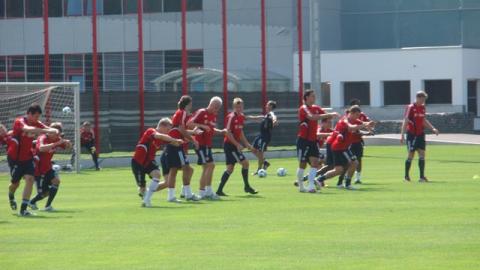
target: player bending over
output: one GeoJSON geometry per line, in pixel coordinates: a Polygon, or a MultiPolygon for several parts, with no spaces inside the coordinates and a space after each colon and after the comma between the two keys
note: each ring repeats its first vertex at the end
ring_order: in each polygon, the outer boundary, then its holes
{"type": "Polygon", "coordinates": [[[266,115],[256,116],[247,116],[247,119],[261,120],[260,129],[260,135],[256,136],[253,143],[253,147],[258,150],[255,154],[258,159],[258,166],[257,171],[253,174],[256,175],[261,168],[265,170],[271,165],[265,158],[265,153],[271,140],[273,127],[277,125],[278,123],[276,115],[275,116],[274,111],[277,105],[275,101],[269,100],[265,106],[266,115]]]}
{"type": "Polygon", "coordinates": [[[425,174],[425,155],[426,147],[425,132],[424,130],[426,125],[434,134],[438,135],[439,131],[425,118],[426,112],[425,103],[428,97],[428,96],[423,90],[416,93],[416,101],[408,106],[406,110],[404,119],[401,130],[401,136],[400,141],[402,145],[405,141],[405,129],[407,132],[406,139],[408,152],[408,156],[405,165],[405,172],[404,181],[411,181],[409,173],[412,161],[415,155],[415,152],[418,152],[419,158],[418,164],[420,172],[420,177],[419,182],[429,182],[425,174]]]}
{"type": "Polygon", "coordinates": [[[304,105],[299,108],[298,114],[299,122],[300,122],[296,147],[297,145],[297,154],[299,161],[299,167],[297,170],[297,181],[300,192],[307,192],[314,193],[316,192],[315,185],[315,178],[317,171],[319,168],[319,158],[320,152],[317,143],[317,139],[318,121],[327,118],[331,118],[339,116],[336,112],[332,113],[327,113],[319,106],[315,105],[315,94],[313,90],[306,90],[303,96],[304,105]],[[311,166],[308,176],[308,191],[305,187],[303,183],[304,172],[307,165],[307,161],[311,166]]]}
{"type": "Polygon", "coordinates": [[[227,196],[223,190],[230,176],[233,172],[237,162],[241,164],[242,168],[241,172],[244,183],[244,192],[251,194],[256,194],[259,192],[252,188],[249,182],[249,163],[242,151],[245,147],[255,153],[256,149],[249,143],[243,132],[245,117],[243,113],[244,103],[241,98],[235,98],[233,101],[233,112],[229,113],[226,119],[226,128],[227,132],[224,138],[224,150],[227,168],[223,174],[218,188],[216,193],[220,196],[227,196]]]}
{"type": "Polygon", "coordinates": [[[50,125],[50,127],[58,130],[59,134],[52,134],[40,135],[37,140],[35,148],[35,180],[37,187],[37,195],[30,201],[29,206],[32,210],[38,210],[36,203],[44,198],[48,196],[44,211],[52,212],[56,210],[52,207],[52,203],[58,191],[60,183],[60,179],[57,171],[53,170],[52,165],[52,159],[57,150],[62,149],[69,149],[73,146],[70,141],[62,138],[63,134],[62,133],[63,128],[61,122],[55,122],[50,125]]]}
{"type": "Polygon", "coordinates": [[[216,128],[217,115],[219,110],[220,110],[223,102],[221,98],[216,96],[211,99],[207,108],[199,109],[187,123],[187,127],[190,129],[199,129],[201,132],[193,136],[200,148],[195,149],[198,159],[197,164],[202,166],[202,173],[200,179],[200,183],[199,192],[200,198],[205,199],[218,200],[219,196],[213,192],[212,186],[213,174],[215,165],[212,153],[212,140],[214,135],[219,134],[226,134],[226,130],[220,130],[216,128]]]}
{"type": "Polygon", "coordinates": [[[7,152],[7,158],[10,169],[11,181],[8,194],[10,205],[13,211],[17,209],[17,205],[15,201],[14,195],[19,185],[20,179],[25,178],[25,184],[20,212],[20,216],[30,216],[32,215],[27,209],[31,194],[34,181],[34,175],[35,171],[33,159],[32,146],[33,141],[37,135],[44,134],[58,134],[58,130],[53,128],[48,127],[39,120],[42,113],[41,107],[37,104],[34,104],[29,107],[25,116],[17,118],[13,124],[12,143],[9,144],[7,152]]]}

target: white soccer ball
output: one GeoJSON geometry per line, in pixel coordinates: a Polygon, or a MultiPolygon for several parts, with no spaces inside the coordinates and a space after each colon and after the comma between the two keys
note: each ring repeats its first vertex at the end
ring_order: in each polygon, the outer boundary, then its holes
{"type": "Polygon", "coordinates": [[[277,175],[281,177],[283,177],[287,175],[287,170],[284,168],[279,168],[277,171],[277,175]]]}
{"type": "Polygon", "coordinates": [[[262,169],[261,168],[258,172],[258,176],[261,178],[265,178],[267,175],[267,174],[266,170],[262,169]]]}
{"type": "Polygon", "coordinates": [[[63,114],[66,114],[67,115],[72,113],[72,109],[69,107],[67,106],[62,109],[63,114]]]}
{"type": "Polygon", "coordinates": [[[56,172],[60,171],[61,170],[61,166],[57,164],[54,164],[52,167],[52,169],[56,172]]]}

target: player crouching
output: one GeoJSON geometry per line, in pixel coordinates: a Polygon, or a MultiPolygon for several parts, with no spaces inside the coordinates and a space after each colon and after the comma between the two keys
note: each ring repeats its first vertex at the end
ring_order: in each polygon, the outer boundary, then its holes
{"type": "Polygon", "coordinates": [[[52,203],[58,191],[60,183],[60,179],[57,171],[54,170],[52,164],[52,159],[57,150],[62,149],[71,149],[72,143],[68,140],[62,138],[62,124],[58,122],[50,124],[50,128],[54,128],[60,132],[57,134],[53,133],[39,136],[34,150],[36,154],[35,159],[35,180],[38,194],[29,202],[29,207],[33,210],[38,210],[36,203],[48,196],[48,198],[44,210],[50,212],[54,211],[52,203]]]}

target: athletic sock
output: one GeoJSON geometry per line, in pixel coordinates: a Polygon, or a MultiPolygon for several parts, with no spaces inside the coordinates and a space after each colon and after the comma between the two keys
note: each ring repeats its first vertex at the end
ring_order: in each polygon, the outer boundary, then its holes
{"type": "Polygon", "coordinates": [[[304,181],[304,169],[300,168],[298,168],[297,171],[297,181],[300,188],[304,187],[303,186],[303,182],[307,180],[308,180],[308,176],[305,176],[306,178],[304,181]]]}
{"type": "Polygon", "coordinates": [[[45,207],[49,207],[53,201],[58,191],[59,186],[55,185],[51,185],[49,189],[49,194],[46,205],[45,207]]]}
{"type": "Polygon", "coordinates": [[[317,176],[323,175],[330,170],[330,166],[325,166],[323,167],[319,170],[317,172],[317,176]]]}
{"type": "Polygon", "coordinates": [[[201,190],[200,188],[199,192],[199,196],[203,198],[203,196],[204,198],[207,194],[206,190],[201,190]]]}
{"type": "Polygon", "coordinates": [[[357,170],[356,175],[356,181],[361,181],[361,172],[358,172],[357,170]]]}
{"type": "Polygon", "coordinates": [[[35,203],[43,199],[44,198],[40,192],[39,194],[37,194],[31,201],[30,199],[30,204],[37,204],[35,203]]]}
{"type": "Polygon", "coordinates": [[[230,174],[226,171],[225,171],[222,176],[221,181],[217,190],[217,193],[222,192],[223,192],[223,189],[227,182],[230,176],[230,174]]]}
{"type": "Polygon", "coordinates": [[[345,186],[348,187],[351,185],[351,178],[347,177],[343,178],[345,179],[345,186]]]}
{"type": "Polygon", "coordinates": [[[319,178],[318,176],[316,180],[320,182],[323,182],[327,179],[325,175],[320,175],[319,178]]]}
{"type": "Polygon", "coordinates": [[[190,198],[194,195],[193,194],[189,185],[187,185],[182,188],[184,188],[184,192],[185,198],[190,198]]]}
{"type": "Polygon", "coordinates": [[[412,161],[411,159],[407,159],[405,162],[405,176],[406,178],[409,177],[409,173],[411,166],[412,161]]]}
{"type": "Polygon", "coordinates": [[[170,200],[174,198],[175,198],[175,188],[168,188],[168,195],[167,199],[170,200]]]}
{"type": "Polygon", "coordinates": [[[338,179],[337,186],[342,185],[344,181],[345,177],[345,174],[344,173],[340,175],[338,179]]]}
{"type": "Polygon", "coordinates": [[[303,180],[302,178],[303,182],[309,181],[308,180],[309,175],[307,175],[303,176],[303,180]]]}
{"type": "Polygon", "coordinates": [[[145,193],[144,196],[144,202],[146,202],[150,201],[153,194],[155,192],[159,185],[160,184],[159,179],[153,178],[151,183],[150,183],[149,187],[145,193]]]}
{"type": "Polygon", "coordinates": [[[424,172],[425,170],[425,159],[423,158],[419,158],[418,164],[420,172],[420,178],[425,178],[424,172]]]}
{"type": "Polygon", "coordinates": [[[244,182],[244,188],[250,188],[248,177],[248,169],[242,168],[241,173],[242,173],[242,177],[244,182]]]}
{"type": "Polygon", "coordinates": [[[310,168],[308,176],[309,184],[308,189],[310,190],[315,189],[315,177],[317,172],[316,168],[310,168]]]}
{"type": "Polygon", "coordinates": [[[30,200],[24,199],[23,198],[20,210],[20,213],[23,213],[27,208],[29,201],[30,200]]]}
{"type": "Polygon", "coordinates": [[[98,159],[98,157],[96,153],[92,153],[91,156],[92,154],[92,159],[94,163],[95,167],[95,168],[99,168],[98,159]]]}
{"type": "Polygon", "coordinates": [[[12,192],[10,192],[8,193],[9,201],[14,201],[15,199],[14,193],[12,192]]]}
{"type": "Polygon", "coordinates": [[[213,195],[213,191],[211,186],[206,186],[205,189],[205,194],[209,196],[213,195]]]}

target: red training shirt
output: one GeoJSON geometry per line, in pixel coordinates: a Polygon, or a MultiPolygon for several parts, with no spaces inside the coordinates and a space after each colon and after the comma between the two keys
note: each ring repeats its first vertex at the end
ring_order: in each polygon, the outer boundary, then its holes
{"type": "Polygon", "coordinates": [[[35,176],[40,176],[45,174],[52,169],[52,159],[54,155],[58,149],[65,149],[67,145],[63,144],[46,152],[40,152],[40,146],[49,144],[54,143],[60,141],[59,137],[54,140],[50,138],[44,134],[43,134],[38,137],[35,150],[36,155],[35,164],[35,176]]]}
{"type": "Polygon", "coordinates": [[[200,146],[204,146],[211,147],[212,145],[212,141],[213,137],[215,134],[214,128],[216,127],[216,122],[217,116],[215,115],[217,114],[209,113],[207,109],[203,108],[198,110],[197,111],[191,119],[192,123],[202,124],[207,126],[210,127],[210,131],[201,130],[204,131],[200,134],[194,136],[195,140],[199,143],[200,146]]]}
{"type": "Polygon", "coordinates": [[[10,144],[7,151],[7,154],[9,158],[15,161],[27,161],[33,159],[32,147],[32,143],[34,139],[35,135],[30,133],[23,132],[23,127],[26,125],[35,127],[40,128],[48,128],[42,122],[38,121],[34,123],[27,123],[27,117],[20,117],[15,120],[13,127],[13,134],[11,139],[15,142],[16,146],[14,148],[14,144],[10,144]]]}
{"type": "Polygon", "coordinates": [[[297,136],[300,138],[313,142],[317,142],[317,138],[318,120],[309,120],[307,117],[308,114],[314,115],[319,114],[325,114],[325,112],[320,106],[314,105],[311,106],[303,105],[298,109],[298,118],[300,122],[299,129],[297,136]]]}
{"type": "Polygon", "coordinates": [[[148,128],[143,134],[136,146],[133,158],[137,163],[143,166],[147,166],[150,162],[155,160],[155,156],[157,151],[165,144],[168,143],[160,139],[157,139],[153,136],[158,132],[153,128],[148,128]]]}
{"type": "Polygon", "coordinates": [[[414,103],[407,106],[405,114],[408,120],[407,127],[407,132],[416,136],[418,136],[424,134],[424,122],[426,113],[426,109],[424,105],[418,105],[414,103]]]}
{"type": "MultiPolygon", "coordinates": [[[[227,115],[226,121],[227,123],[226,127],[227,131],[228,131],[232,133],[235,140],[240,141],[240,136],[242,132],[244,126],[245,118],[244,114],[240,114],[235,112],[232,112],[227,115]]],[[[226,135],[225,135],[224,139],[224,143],[229,143],[233,144],[234,143],[230,141],[226,135]]]]}

